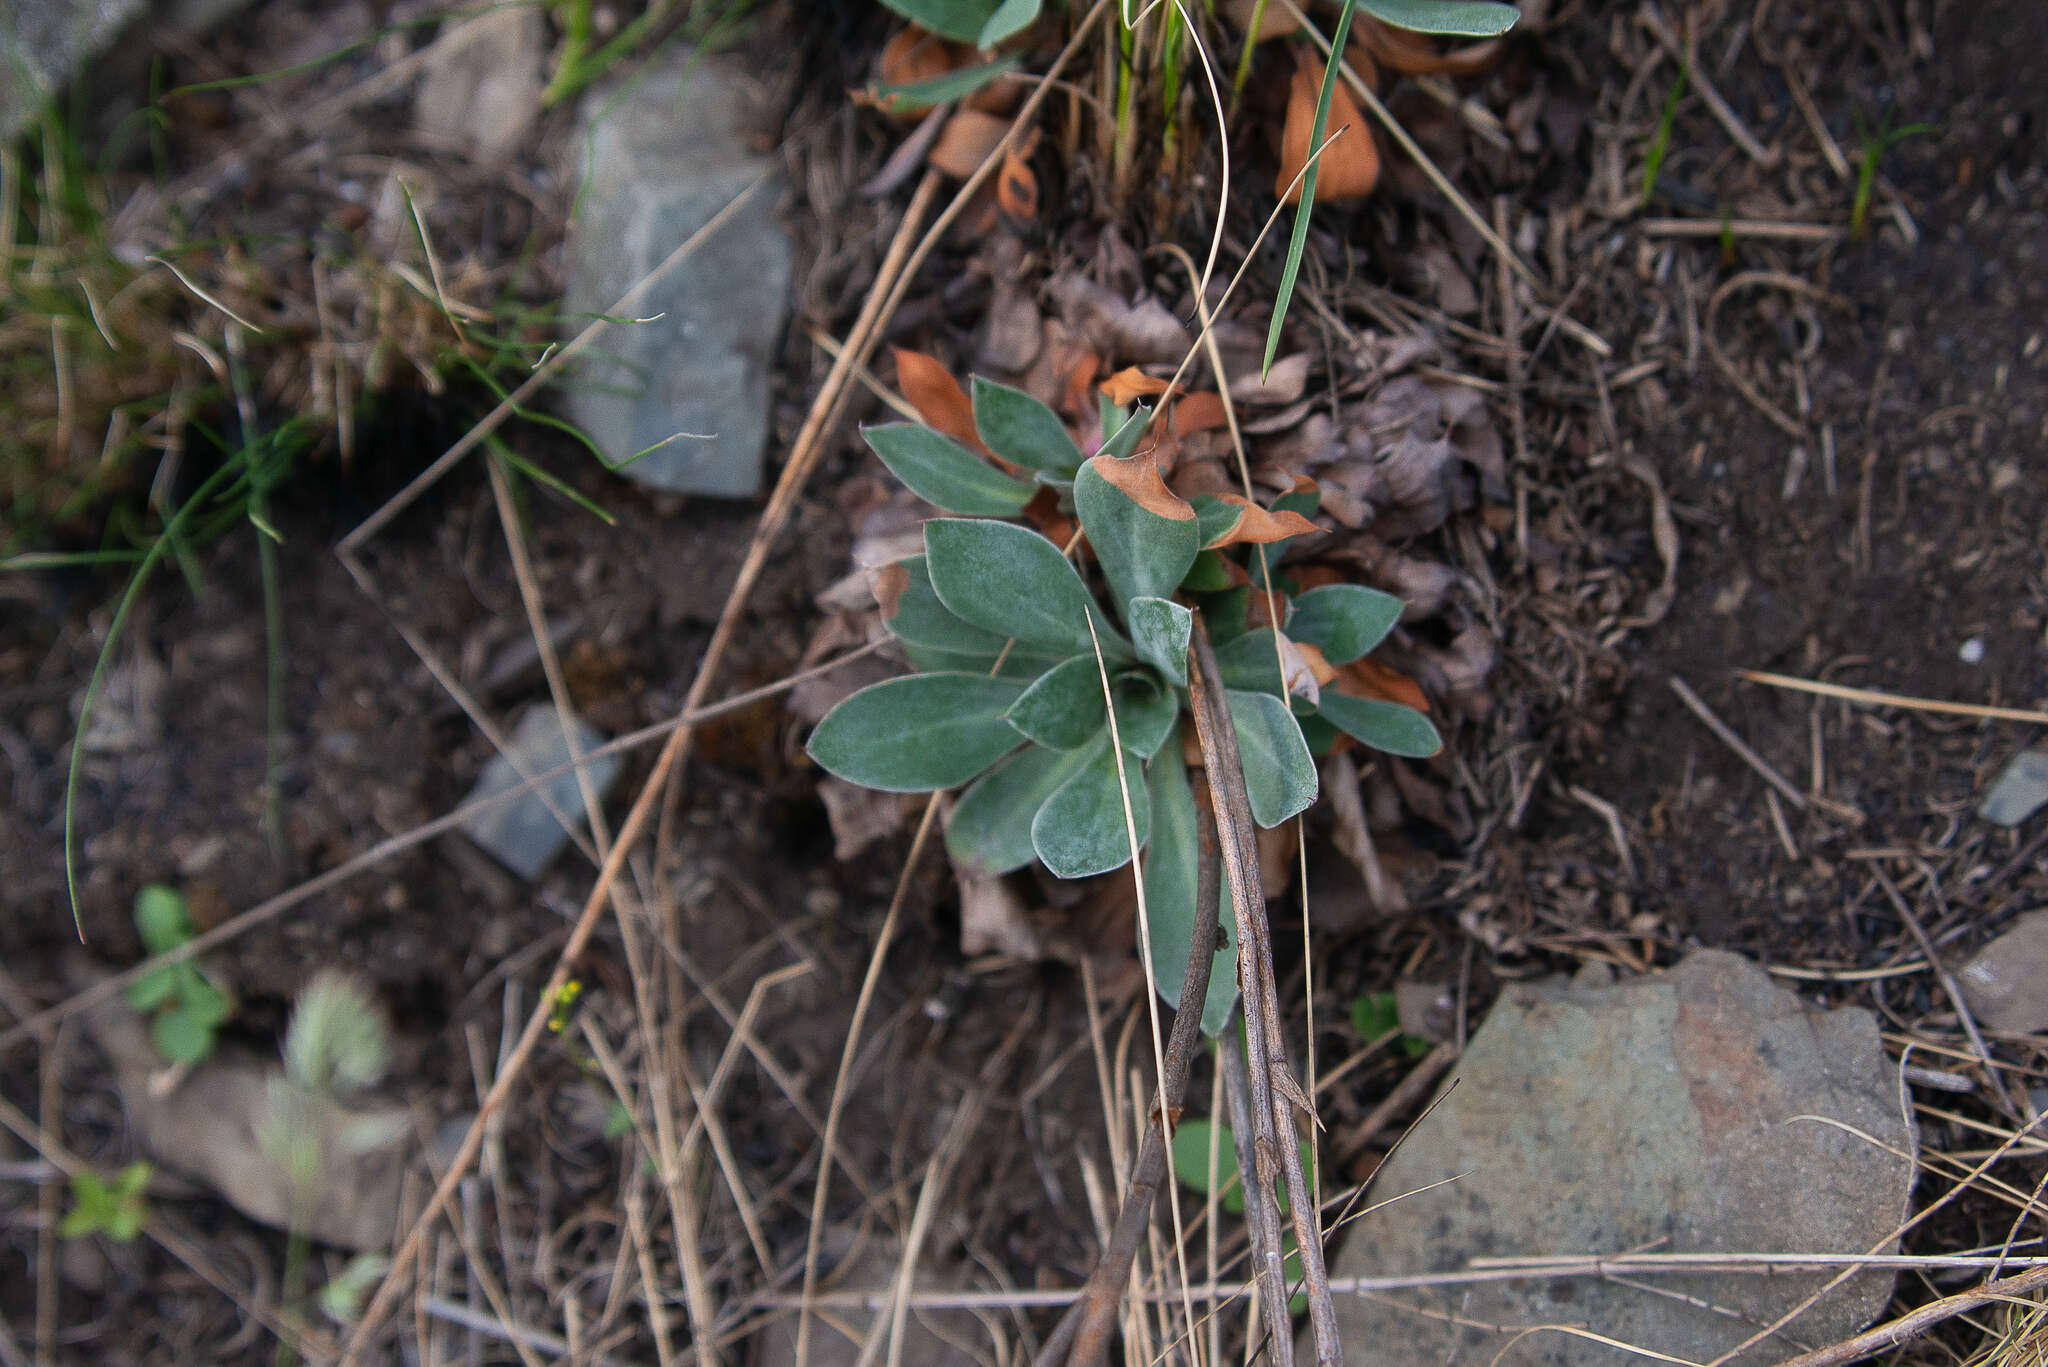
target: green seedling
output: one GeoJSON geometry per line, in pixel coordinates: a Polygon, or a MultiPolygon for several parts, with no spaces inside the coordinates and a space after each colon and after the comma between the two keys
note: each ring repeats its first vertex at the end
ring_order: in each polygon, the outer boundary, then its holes
{"type": "Polygon", "coordinates": [[[147,1217],[146,1187],[153,1172],[151,1163],[138,1161],[122,1169],[110,1182],[83,1168],[70,1178],[73,1205],[60,1224],[59,1233],[68,1240],[101,1233],[121,1244],[135,1239],[147,1217]]]}
{"type": "Polygon", "coordinates": [[[1682,65],[1679,74],[1668,91],[1656,132],[1646,150],[1639,209],[1646,212],[1652,202],[1662,164],[1668,154],[1677,112],[1689,78],[1689,70],[1682,65]]]}
{"type": "MultiPolygon", "coordinates": [[[[1359,1036],[1369,1043],[1376,1043],[1390,1035],[1401,1034],[1395,993],[1382,991],[1370,993],[1355,998],[1352,1007],[1352,1021],[1359,1036]]],[[[1428,1040],[1413,1035],[1402,1035],[1399,1042],[1405,1054],[1413,1060],[1428,1053],[1431,1047],[1428,1040]]]]}
{"type": "Polygon", "coordinates": [[[1859,112],[1856,118],[1860,149],[1850,222],[1850,234],[1853,239],[1861,240],[1867,235],[1869,214],[1879,166],[1886,153],[1895,145],[1908,138],[1933,132],[1934,126],[1928,123],[1916,123],[1898,127],[1891,127],[1893,111],[1888,108],[1874,128],[1866,124],[1859,112]]]}
{"type": "MultiPolygon", "coordinates": [[[[390,1060],[388,1025],[368,990],[350,974],[323,970],[303,988],[286,1032],[282,1073],[271,1078],[256,1130],[257,1142],[278,1169],[289,1193],[290,1209],[283,1291],[285,1305],[296,1308],[304,1301],[311,1242],[308,1227],[335,1158],[373,1151],[396,1138],[391,1121],[377,1115],[357,1115],[336,1125],[333,1108],[347,1105],[384,1075],[390,1060]]],[[[352,1282],[322,1289],[323,1310],[331,1290],[337,1305],[348,1305],[352,1282]]],[[[289,1367],[295,1359],[288,1343],[279,1343],[277,1367],[289,1367]]],[[[375,1280],[375,1274],[354,1268],[361,1287],[375,1280]]]]}
{"type": "MultiPolygon", "coordinates": [[[[999,876],[1039,861],[1058,878],[1081,878],[1123,868],[1141,848],[1153,966],[1162,996],[1177,1006],[1194,925],[1198,864],[1196,806],[1185,761],[1189,645],[1198,609],[1212,638],[1256,824],[1272,828],[1307,809],[1319,791],[1315,759],[1346,733],[1374,749],[1407,756],[1433,755],[1442,744],[1429,718],[1411,708],[1318,687],[1314,661],[1345,665],[1373,650],[1396,624],[1402,602],[1377,590],[1342,584],[1257,595],[1280,625],[1251,626],[1254,588],[1286,547],[1281,532],[1313,533],[1314,492],[1289,493],[1268,510],[1205,496],[1185,502],[1167,489],[1150,454],[1132,455],[1151,414],[1105,409],[1101,450],[1085,458],[1059,417],[1019,390],[976,378],[971,392],[979,440],[1029,479],[1009,475],[953,439],[912,422],[869,428],[864,435],[877,454],[913,491],[950,514],[924,524],[925,553],[888,566],[877,581],[885,623],[920,672],[873,685],[844,700],[814,729],[808,752],[829,773],[872,789],[909,793],[965,787],[947,829],[948,850],[961,867],[999,876]],[[1098,573],[1087,579],[1057,544],[1013,519],[1047,486],[1078,519],[1098,573]]],[[[1224,949],[1212,974],[1203,1025],[1212,1035],[1227,1025],[1235,994],[1235,951],[1224,949]]]]}
{"type": "Polygon", "coordinates": [[[389,1258],[379,1253],[357,1253],[344,1266],[317,1294],[317,1302],[323,1314],[338,1324],[351,1324],[359,1317],[363,1301],[389,1268],[389,1258]]]}
{"type": "MultiPolygon", "coordinates": [[[[128,987],[125,1000],[137,1010],[151,1014],[151,1036],[159,1052],[170,1062],[192,1065],[204,1061],[214,1051],[218,1029],[232,1013],[231,1000],[188,958],[162,963],[150,969],[128,987]]],[[[136,894],[134,923],[152,957],[166,955],[190,942],[196,933],[183,896],[166,885],[149,885],[136,894]]]]}

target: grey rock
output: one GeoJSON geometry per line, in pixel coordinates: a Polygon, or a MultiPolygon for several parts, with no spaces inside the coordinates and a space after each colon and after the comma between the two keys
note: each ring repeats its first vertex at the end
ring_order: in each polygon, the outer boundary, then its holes
{"type": "Polygon", "coordinates": [[[1980,949],[1956,975],[1971,1013],[1980,1026],[2001,1032],[2026,1033],[2048,1031],[2048,911],[2038,911],[2019,916],[2008,930],[1980,949]]]}
{"type": "Polygon", "coordinates": [[[464,20],[436,46],[437,59],[422,74],[415,101],[415,121],[423,130],[467,145],[486,159],[502,158],[522,140],[538,115],[544,90],[543,59],[547,38],[545,20],[538,6],[492,9],[464,20]]]}
{"type": "MultiPolygon", "coordinates": [[[[506,867],[526,880],[535,877],[571,838],[540,796],[543,790],[558,810],[578,818],[587,818],[576,774],[570,770],[507,804],[478,813],[463,823],[464,833],[506,867]]],[[[534,775],[567,763],[571,758],[557,709],[545,703],[528,710],[509,739],[508,753],[496,754],[485,767],[468,800],[494,796],[519,786],[521,770],[534,775]]],[[[599,801],[603,800],[621,765],[618,756],[602,756],[585,767],[599,801]]],[[[603,744],[606,738],[578,718],[574,724],[578,751],[585,753],[603,744]]]]}
{"type": "Polygon", "coordinates": [[[1983,819],[2008,828],[2019,825],[2048,802],[2048,748],[2036,747],[2019,753],[2005,766],[1981,800],[1978,812],[1983,819]]]}
{"type": "MultiPolygon", "coordinates": [[[[1814,1012],[1738,955],[1698,950],[1670,972],[1617,985],[1588,980],[1509,985],[1471,1040],[1447,1096],[1379,1172],[1368,1198],[1377,1202],[1454,1177],[1458,1180],[1379,1209],[1357,1224],[1331,1264],[1333,1277],[1384,1277],[1459,1270],[1473,1257],[1610,1254],[1656,1244],[1656,1252],[1868,1252],[1905,1217],[1913,1165],[1831,1125],[1793,1117],[1818,1114],[1852,1126],[1909,1155],[1914,1147],[1873,1017],[1858,1009],[1814,1012]]],[[[1598,1279],[1532,1279],[1402,1291],[1393,1298],[1480,1325],[1575,1325],[1688,1361],[1712,1361],[1819,1287],[1824,1274],[1655,1276],[1654,1287],[1695,1299],[1692,1303],[1598,1279]],[[1726,1306],[1747,1321],[1701,1307],[1726,1306]]],[[[1509,1337],[1340,1295],[1338,1307],[1348,1361],[1368,1367],[1487,1365],[1509,1337]]],[[[1864,1272],[1823,1298],[1787,1331],[1807,1344],[1832,1342],[1865,1326],[1885,1308],[1893,1276],[1864,1272]]],[[[1503,1360],[1518,1367],[1640,1367],[1641,1359],[1576,1335],[1542,1331],[1519,1340],[1503,1360]]],[[[1797,1350],[1769,1340],[1734,1361],[1771,1363],[1797,1350]]]]}
{"type": "MultiPolygon", "coordinates": [[[[668,442],[624,467],[628,477],[666,491],[744,498],[759,492],[768,428],[768,379],[772,355],[786,315],[794,249],[774,214],[777,191],[773,182],[760,188],[641,300],[634,321],[611,328],[570,382],[568,415],[615,462],[668,442]]],[[[585,178],[567,246],[571,327],[607,309],[775,163],[747,145],[749,90],[730,66],[708,59],[673,64],[647,77],[623,96],[615,89],[595,89],[582,100],[578,148],[588,148],[585,178]]]]}
{"type": "Polygon", "coordinates": [[[0,142],[11,141],[41,112],[49,98],[87,62],[103,51],[144,7],[144,0],[28,0],[0,6],[0,142]]]}

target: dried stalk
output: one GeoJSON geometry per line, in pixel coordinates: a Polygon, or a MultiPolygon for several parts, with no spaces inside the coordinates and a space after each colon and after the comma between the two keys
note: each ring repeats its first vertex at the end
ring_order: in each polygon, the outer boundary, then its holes
{"type": "Polygon", "coordinates": [[[1318,1365],[1333,1367],[1343,1359],[1321,1246],[1321,1233],[1301,1162],[1294,1115],[1296,1105],[1314,1119],[1314,1107],[1292,1076],[1278,1013],[1271,948],[1252,818],[1234,730],[1227,712],[1219,669],[1203,621],[1197,616],[1193,638],[1190,696],[1239,933],[1239,976],[1244,1008],[1247,1073],[1252,1105],[1252,1181],[1244,1184],[1274,1364],[1288,1367],[1293,1359],[1275,1192],[1284,1181],[1301,1259],[1318,1365]]]}
{"type": "Polygon", "coordinates": [[[1133,1262],[1148,1229],[1152,1207],[1167,1176],[1170,1130],[1179,1115],[1192,1060],[1199,1046],[1199,1029],[1214,957],[1220,889],[1214,820],[1198,806],[1199,864],[1194,930],[1181,994],[1164,1059],[1160,1091],[1148,1121],[1147,1133],[1125,1199],[1097,1267],[1034,1361],[1034,1367],[1096,1367],[1106,1359],[1133,1262]]]}

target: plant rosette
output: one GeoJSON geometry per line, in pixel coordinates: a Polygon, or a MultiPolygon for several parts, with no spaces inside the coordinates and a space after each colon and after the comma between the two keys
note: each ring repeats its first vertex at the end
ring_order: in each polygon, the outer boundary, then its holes
{"type": "MultiPolygon", "coordinates": [[[[842,700],[814,728],[807,750],[833,776],[876,790],[908,794],[962,788],[945,831],[949,853],[965,872],[996,877],[1038,862],[1058,878],[1079,879],[1124,868],[1140,850],[1155,978],[1168,1003],[1179,1006],[1200,878],[1196,802],[1187,764],[1189,646],[1198,610],[1214,645],[1255,823],[1270,829],[1305,811],[1319,793],[1315,758],[1348,737],[1379,751],[1422,758],[1442,748],[1435,726],[1415,707],[1326,688],[1388,636],[1403,609],[1395,596],[1342,582],[1305,589],[1267,571],[1296,537],[1313,534],[1314,486],[1305,484],[1263,509],[1240,497],[1182,499],[1167,488],[1152,454],[1135,451],[1152,414],[1104,405],[1102,446],[1086,458],[1056,413],[1023,392],[976,378],[972,395],[977,437],[1014,475],[950,437],[914,422],[866,429],[874,452],[912,491],[950,515],[923,523],[924,552],[883,567],[875,584],[884,623],[919,672],[873,684],[842,700]],[[1048,486],[1078,522],[1101,593],[1063,548],[1015,518],[1048,486]]],[[[1230,915],[1202,1017],[1212,1035],[1227,1025],[1236,998],[1230,915]]]]}

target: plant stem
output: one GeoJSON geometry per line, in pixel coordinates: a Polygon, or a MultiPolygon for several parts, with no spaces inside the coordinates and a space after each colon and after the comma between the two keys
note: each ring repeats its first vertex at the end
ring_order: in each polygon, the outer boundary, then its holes
{"type": "Polygon", "coordinates": [[[1149,1227],[1151,1210],[1167,1173],[1171,1127],[1179,1114],[1192,1059],[1198,1047],[1198,1033],[1214,957],[1220,899],[1220,877],[1215,822],[1197,803],[1199,863],[1194,928],[1182,991],[1164,1060],[1164,1074],[1126,1197],[1094,1273],[1035,1360],[1034,1367],[1096,1367],[1105,1360],[1135,1256],[1149,1227]]]}

